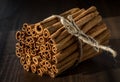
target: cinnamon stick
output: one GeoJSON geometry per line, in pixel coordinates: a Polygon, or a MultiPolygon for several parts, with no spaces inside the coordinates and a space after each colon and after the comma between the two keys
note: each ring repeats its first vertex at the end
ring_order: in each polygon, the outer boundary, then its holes
{"type": "Polygon", "coordinates": [[[43,29],[41,25],[39,24],[41,23],[36,23],[35,26],[35,30],[38,35],[42,35],[43,31],[43,29]]]}
{"type": "Polygon", "coordinates": [[[23,65],[24,70],[29,71],[29,66],[26,64],[23,65]]]}
{"type": "Polygon", "coordinates": [[[80,20],[79,19],[76,23],[79,28],[92,19],[99,14],[96,10],[95,12],[93,12],[89,14],[84,17],[83,16],[80,20]]]}
{"type": "Polygon", "coordinates": [[[49,51],[43,51],[42,53],[42,57],[43,59],[47,59],[49,53],[47,52],[49,51]]]}
{"type": "Polygon", "coordinates": [[[48,72],[49,76],[53,78],[55,77],[55,74],[53,70],[51,69],[49,69],[48,72]]]}
{"type": "Polygon", "coordinates": [[[44,68],[44,65],[41,69],[44,75],[47,71],[46,70],[46,68],[44,68]]]}
{"type": "Polygon", "coordinates": [[[99,15],[97,16],[86,24],[86,25],[81,28],[84,33],[85,33],[93,27],[98,24],[102,21],[102,17],[99,15]]]}
{"type": "Polygon", "coordinates": [[[40,67],[38,70],[37,68],[37,74],[41,76],[43,76],[43,72],[40,67]]]}
{"type": "Polygon", "coordinates": [[[92,27],[92,29],[86,32],[86,34],[92,36],[93,38],[104,31],[108,29],[107,28],[105,24],[106,23],[103,23],[99,24],[94,27],[92,27]]]}
{"type": "Polygon", "coordinates": [[[36,66],[35,64],[31,64],[31,69],[32,73],[36,73],[36,69],[37,71],[36,66]]]}
{"type": "Polygon", "coordinates": [[[16,39],[19,41],[21,41],[21,31],[17,31],[16,34],[16,39]]]}
{"type": "Polygon", "coordinates": [[[22,28],[23,29],[21,30],[26,32],[27,30],[28,24],[26,23],[24,23],[22,28]]]}
{"type": "Polygon", "coordinates": [[[28,60],[27,58],[26,63],[29,67],[30,66],[32,62],[29,58],[28,60]]]}
{"type": "Polygon", "coordinates": [[[51,68],[51,63],[50,62],[46,60],[45,62],[45,66],[49,69],[51,68]]]}
{"type": "Polygon", "coordinates": [[[25,45],[19,42],[17,42],[16,45],[16,49],[20,50],[19,49],[25,50],[23,49],[25,49],[25,45]]]}
{"type": "Polygon", "coordinates": [[[46,47],[44,44],[40,46],[40,51],[45,51],[46,47]]]}
{"type": "Polygon", "coordinates": [[[88,14],[93,12],[96,11],[96,7],[95,6],[91,6],[91,7],[87,9],[87,10],[83,12],[79,15],[78,16],[76,19],[73,19],[77,21],[88,14]]]}
{"type": "Polygon", "coordinates": [[[47,73],[48,69],[46,65],[43,65],[43,69],[42,67],[44,73],[47,73]]]}
{"type": "Polygon", "coordinates": [[[30,54],[30,49],[25,47],[24,50],[25,54],[30,54]]]}
{"type": "Polygon", "coordinates": [[[38,37],[38,38],[36,42],[38,45],[44,44],[45,42],[45,40],[43,36],[42,36],[38,37]]]}
{"type": "Polygon", "coordinates": [[[69,15],[67,14],[72,14],[82,9],[77,8],[73,8],[59,15],[66,17],[67,16],[69,15]]]}
{"type": "Polygon", "coordinates": [[[46,28],[44,29],[43,35],[45,38],[49,38],[51,34],[53,34],[55,31],[57,31],[57,35],[54,35],[54,37],[57,36],[59,32],[60,33],[61,31],[64,30],[64,28],[60,28],[62,26],[62,24],[60,24],[61,26],[59,26],[58,25],[54,27],[49,27],[49,28],[46,28]],[[55,29],[55,27],[58,27],[55,29]],[[58,28],[59,27],[59,29],[58,28]],[[59,29],[60,29],[60,30],[59,29]]]}
{"type": "Polygon", "coordinates": [[[31,59],[31,58],[30,54],[26,54],[26,59],[32,60],[31,59]]]}
{"type": "Polygon", "coordinates": [[[51,55],[50,51],[45,51],[43,55],[43,59],[44,58],[48,60],[51,60],[52,55],[51,55]]]}
{"type": "Polygon", "coordinates": [[[76,41],[77,39],[76,40],[74,36],[73,38],[72,34],[71,36],[69,36],[64,39],[58,43],[54,45],[53,44],[52,51],[55,53],[59,52],[59,51],[64,49],[76,41]],[[55,49],[55,47],[56,47],[56,48],[55,49]]]}
{"type": "Polygon", "coordinates": [[[23,57],[21,57],[20,60],[21,65],[24,65],[25,61],[25,58],[23,57]]]}
{"type": "Polygon", "coordinates": [[[28,36],[32,35],[31,32],[32,31],[31,26],[27,26],[26,29],[26,31],[25,31],[28,36]]]}
{"type": "Polygon", "coordinates": [[[26,45],[29,45],[34,43],[34,39],[30,36],[28,37],[26,37],[25,42],[26,45]]]}
{"type": "Polygon", "coordinates": [[[20,54],[19,49],[16,49],[16,55],[19,59],[21,56],[21,52],[20,54]]]}
{"type": "Polygon", "coordinates": [[[69,56],[67,57],[62,61],[56,64],[55,65],[55,66],[58,70],[60,68],[69,62],[71,62],[71,60],[76,59],[77,59],[78,55],[79,57],[79,53],[80,52],[76,51],[74,52],[69,56]]]}
{"type": "Polygon", "coordinates": [[[79,47],[75,46],[78,44],[76,42],[74,43],[64,50],[60,52],[53,56],[54,59],[55,57],[56,61],[56,62],[53,63],[57,63],[61,61],[72,53],[79,47]],[[69,52],[68,53],[68,51],[69,51],[69,52]]]}
{"type": "Polygon", "coordinates": [[[33,61],[35,65],[39,65],[38,64],[40,61],[41,60],[39,55],[38,55],[34,57],[33,56],[32,61],[33,61]]]}
{"type": "Polygon", "coordinates": [[[52,47],[49,42],[46,42],[45,45],[46,46],[45,50],[47,51],[51,51],[51,47],[52,47]]]}
{"type": "Polygon", "coordinates": [[[72,65],[76,62],[77,58],[73,59],[72,58],[71,62],[69,62],[60,68],[56,70],[58,70],[58,74],[57,72],[53,78],[61,73],[72,66],[74,66],[72,65]]]}

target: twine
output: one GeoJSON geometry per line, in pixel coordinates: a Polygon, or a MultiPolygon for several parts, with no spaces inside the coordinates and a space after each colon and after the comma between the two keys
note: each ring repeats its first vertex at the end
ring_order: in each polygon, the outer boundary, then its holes
{"type": "MultiPolygon", "coordinates": [[[[85,43],[86,43],[91,46],[92,46],[98,53],[100,49],[104,50],[105,51],[110,52],[114,58],[117,56],[116,50],[115,52],[112,48],[105,46],[101,45],[92,37],[88,35],[87,35],[81,30],[79,28],[74,21],[71,15],[68,15],[66,20],[64,17],[63,17],[59,15],[53,15],[49,18],[54,17],[55,17],[59,18],[61,23],[70,34],[76,36],[79,40],[80,44],[81,42],[81,41],[85,43]]],[[[82,51],[82,46],[81,49],[81,56],[83,54],[82,51]]]]}

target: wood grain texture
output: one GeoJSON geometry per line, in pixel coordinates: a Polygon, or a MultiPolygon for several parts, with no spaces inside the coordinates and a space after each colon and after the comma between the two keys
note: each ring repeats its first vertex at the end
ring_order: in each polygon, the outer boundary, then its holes
{"type": "Polygon", "coordinates": [[[89,0],[82,0],[84,1],[78,0],[61,0],[53,1],[49,0],[47,5],[46,1],[48,0],[41,1],[37,0],[36,2],[33,0],[29,2],[26,0],[15,0],[17,1],[12,0],[11,2],[7,0],[1,0],[0,3],[0,82],[48,82],[75,82],[120,82],[120,45],[120,29],[120,25],[119,21],[120,17],[120,11],[117,11],[117,7],[118,7],[120,3],[118,3],[119,0],[113,3],[112,2],[111,0],[110,0],[108,4],[107,1],[102,0],[98,1],[98,2],[94,0],[90,2],[87,1],[89,0]],[[15,54],[15,42],[16,44],[15,35],[15,31],[19,29],[22,25],[24,22],[33,23],[38,22],[43,19],[53,14],[58,14],[77,6],[82,5],[82,7],[80,6],[82,8],[86,6],[94,5],[95,4],[100,11],[103,16],[108,18],[104,18],[104,20],[107,24],[107,26],[111,29],[112,37],[110,41],[110,46],[118,52],[118,55],[116,59],[117,63],[108,55],[106,54],[110,54],[105,52],[98,56],[84,62],[80,64],[76,67],[71,68],[66,71],[54,79],[50,79],[52,78],[45,76],[40,78],[37,74],[33,74],[29,72],[24,71],[18,59],[15,54]],[[66,1],[66,4],[62,4],[65,3],[66,1]],[[38,11],[42,10],[41,11],[41,12],[38,11]],[[41,5],[39,4],[42,3],[41,5]],[[115,16],[113,17],[110,16],[115,16]]]}

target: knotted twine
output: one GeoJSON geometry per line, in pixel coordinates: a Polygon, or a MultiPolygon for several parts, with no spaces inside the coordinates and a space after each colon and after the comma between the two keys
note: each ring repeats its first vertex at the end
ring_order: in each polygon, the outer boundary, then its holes
{"type": "MultiPolygon", "coordinates": [[[[61,23],[65,28],[68,32],[69,33],[72,35],[76,36],[78,39],[80,43],[81,45],[82,43],[82,42],[86,43],[91,46],[98,52],[100,51],[101,48],[103,50],[111,53],[113,58],[115,58],[117,55],[116,50],[115,52],[112,48],[102,45],[101,45],[92,37],[88,35],[87,35],[81,30],[79,28],[76,24],[72,17],[72,15],[68,15],[67,18],[67,19],[59,15],[53,15],[48,18],[47,19],[54,17],[55,17],[59,18],[61,23]]],[[[82,50],[82,44],[81,46],[80,44],[81,50],[81,55],[83,55],[82,50]]]]}

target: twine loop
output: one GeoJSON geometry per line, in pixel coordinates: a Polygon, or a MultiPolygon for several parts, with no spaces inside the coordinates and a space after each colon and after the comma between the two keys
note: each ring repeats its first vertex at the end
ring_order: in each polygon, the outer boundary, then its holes
{"type": "MultiPolygon", "coordinates": [[[[82,45],[81,41],[91,46],[92,46],[98,53],[100,49],[110,52],[114,58],[117,56],[116,50],[115,52],[112,48],[105,46],[101,45],[92,37],[88,35],[87,35],[81,30],[79,28],[76,24],[72,17],[72,15],[68,15],[67,18],[67,19],[59,15],[53,15],[50,17],[55,17],[59,18],[61,23],[70,34],[76,36],[79,40],[79,41],[82,45]]],[[[82,52],[82,46],[81,48],[81,54],[82,52]]]]}

